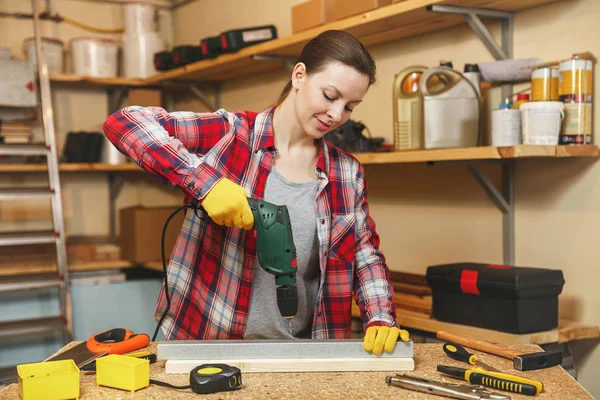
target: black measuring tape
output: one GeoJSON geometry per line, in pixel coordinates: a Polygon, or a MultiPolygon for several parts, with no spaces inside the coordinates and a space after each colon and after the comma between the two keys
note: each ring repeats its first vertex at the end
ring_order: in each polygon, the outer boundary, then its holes
{"type": "Polygon", "coordinates": [[[182,386],[173,385],[162,381],[150,380],[150,384],[177,389],[187,389],[191,388],[194,393],[201,394],[208,394],[227,391],[241,390],[242,382],[241,372],[239,368],[224,364],[204,364],[194,368],[190,373],[189,379],[190,385],[182,386]]]}

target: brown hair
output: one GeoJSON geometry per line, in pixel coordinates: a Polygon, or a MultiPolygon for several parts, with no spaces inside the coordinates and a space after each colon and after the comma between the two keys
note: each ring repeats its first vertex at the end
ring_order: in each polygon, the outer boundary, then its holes
{"type": "MultiPolygon", "coordinates": [[[[315,37],[304,46],[301,53],[297,59],[295,64],[300,63],[305,63],[307,74],[316,73],[322,70],[331,62],[339,62],[355,69],[359,72],[369,77],[369,86],[376,82],[376,65],[370,54],[362,43],[349,33],[337,30],[328,30],[315,37]]],[[[280,105],[292,89],[292,81],[290,80],[284,88],[280,95],[278,102],[280,105]]]]}

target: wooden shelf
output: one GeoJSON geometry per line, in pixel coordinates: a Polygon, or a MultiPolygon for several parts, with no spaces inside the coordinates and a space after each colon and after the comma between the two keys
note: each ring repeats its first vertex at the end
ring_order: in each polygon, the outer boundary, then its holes
{"type": "MultiPolygon", "coordinates": [[[[538,158],[594,157],[600,157],[600,148],[596,145],[566,146],[519,145],[507,147],[484,147],[440,149],[370,153],[355,153],[354,156],[363,164],[381,164],[458,161],[538,158]]],[[[116,165],[97,163],[60,163],[58,169],[62,172],[140,172],[145,171],[134,163],[128,163],[116,165]]],[[[46,164],[0,164],[0,173],[13,172],[43,172],[47,170],[46,164]]]]}
{"type": "Polygon", "coordinates": [[[571,321],[560,319],[558,328],[552,330],[540,332],[524,334],[514,334],[459,324],[439,321],[428,315],[416,312],[404,310],[398,310],[397,315],[397,321],[401,326],[434,333],[440,330],[448,331],[477,339],[498,343],[517,344],[536,344],[561,343],[576,340],[594,338],[600,337],[600,328],[597,326],[590,326],[571,321]]]}
{"type": "Polygon", "coordinates": [[[223,81],[281,68],[283,64],[281,61],[261,61],[252,59],[252,56],[260,55],[297,56],[306,43],[321,32],[331,29],[342,30],[351,33],[367,46],[388,43],[466,23],[463,16],[430,12],[426,11],[427,6],[438,4],[486,8],[507,11],[515,11],[555,2],[559,0],[406,0],[394,4],[285,37],[262,43],[241,50],[235,53],[221,55],[215,59],[200,61],[146,78],[141,83],[148,85],[170,80],[213,81],[223,81]]]}
{"type": "Polygon", "coordinates": [[[522,145],[516,146],[504,147],[483,147],[440,149],[405,151],[386,152],[380,153],[357,153],[353,155],[363,164],[417,163],[425,162],[463,161],[476,160],[489,160],[535,158],[592,157],[600,157],[600,152],[599,147],[595,145],[571,146],[522,145]]]}
{"type": "Polygon", "coordinates": [[[55,74],[50,77],[51,84],[78,87],[87,87],[85,88],[94,87],[100,88],[117,87],[138,87],[143,86],[141,79],[131,79],[122,77],[110,78],[100,78],[76,75],[74,74],[55,74]]]}
{"type": "MultiPolygon", "coordinates": [[[[61,163],[59,166],[59,172],[126,172],[128,171],[137,172],[145,171],[134,163],[128,163],[116,165],[97,163],[61,163]]],[[[0,164],[0,173],[13,172],[44,172],[48,170],[46,164],[0,164]]]]}
{"type": "MultiPolygon", "coordinates": [[[[41,263],[30,262],[21,265],[17,264],[5,265],[0,266],[0,276],[11,276],[30,275],[52,273],[57,271],[57,267],[55,263],[41,263]]],[[[135,265],[129,261],[123,260],[114,260],[112,261],[100,261],[84,263],[79,262],[69,265],[69,271],[89,271],[98,270],[119,269],[135,267],[135,265]]]]}

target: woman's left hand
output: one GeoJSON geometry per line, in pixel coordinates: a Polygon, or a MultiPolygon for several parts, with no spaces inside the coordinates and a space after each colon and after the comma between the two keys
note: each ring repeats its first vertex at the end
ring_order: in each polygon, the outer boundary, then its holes
{"type": "Polygon", "coordinates": [[[372,326],[367,328],[363,342],[363,346],[366,351],[376,354],[380,354],[384,350],[387,352],[393,352],[399,337],[404,342],[409,342],[409,332],[396,327],[378,326],[372,326]]]}

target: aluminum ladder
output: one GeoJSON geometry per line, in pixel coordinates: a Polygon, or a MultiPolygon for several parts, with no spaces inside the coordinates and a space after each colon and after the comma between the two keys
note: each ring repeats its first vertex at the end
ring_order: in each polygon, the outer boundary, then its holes
{"type": "Polygon", "coordinates": [[[38,70],[38,104],[41,108],[45,144],[35,145],[0,145],[0,155],[42,156],[46,158],[48,174],[48,187],[20,189],[15,188],[0,190],[0,200],[10,200],[49,199],[51,203],[53,229],[49,231],[4,232],[0,234],[0,252],[4,246],[22,246],[25,252],[28,246],[34,246],[38,244],[54,243],[56,247],[56,262],[57,268],[55,273],[6,278],[0,279],[0,296],[17,292],[28,293],[44,290],[58,291],[59,298],[59,314],[33,319],[4,321],[0,322],[0,339],[10,342],[11,338],[28,336],[53,335],[58,338],[65,344],[72,340],[72,324],[70,312],[69,279],[59,173],[58,162],[58,154],[55,137],[53,111],[47,62],[42,50],[38,4],[38,0],[32,0],[32,8],[38,70]]]}

